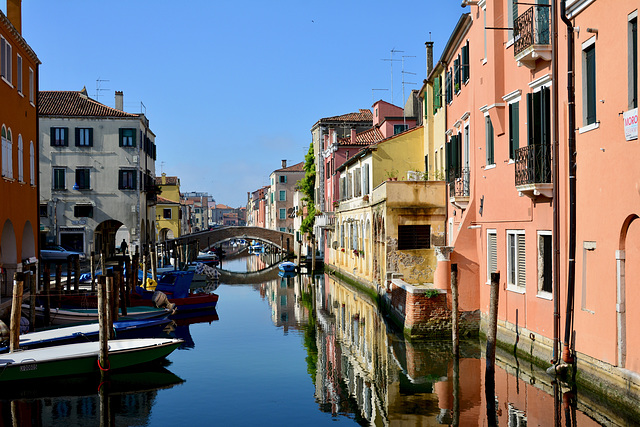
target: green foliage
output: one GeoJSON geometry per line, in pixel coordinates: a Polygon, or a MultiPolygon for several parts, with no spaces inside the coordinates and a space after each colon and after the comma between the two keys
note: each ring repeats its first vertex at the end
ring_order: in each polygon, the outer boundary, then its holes
{"type": "Polygon", "coordinates": [[[313,143],[311,143],[308,152],[305,156],[305,162],[303,167],[305,172],[305,177],[298,182],[298,187],[304,195],[303,200],[307,205],[307,216],[303,219],[300,230],[303,233],[313,233],[313,228],[316,212],[314,201],[315,181],[316,174],[315,165],[315,159],[313,147],[313,143]]]}

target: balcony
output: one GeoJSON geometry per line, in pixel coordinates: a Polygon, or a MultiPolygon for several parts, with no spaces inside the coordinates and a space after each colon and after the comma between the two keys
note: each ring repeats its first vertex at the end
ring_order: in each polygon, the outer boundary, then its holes
{"type": "Polygon", "coordinates": [[[519,65],[523,65],[528,68],[533,69],[537,60],[541,59],[545,61],[550,61],[552,57],[551,43],[550,38],[550,13],[548,6],[532,6],[515,20],[513,29],[514,45],[514,56],[519,65]]]}
{"type": "Polygon", "coordinates": [[[548,144],[536,144],[520,148],[516,150],[515,169],[515,185],[520,194],[533,198],[541,197],[548,198],[552,198],[553,190],[551,171],[551,146],[548,144]]]}
{"type": "Polygon", "coordinates": [[[469,167],[465,167],[458,170],[450,170],[448,183],[449,187],[449,202],[460,209],[466,209],[469,203],[470,189],[469,183],[470,173],[469,167]]]}

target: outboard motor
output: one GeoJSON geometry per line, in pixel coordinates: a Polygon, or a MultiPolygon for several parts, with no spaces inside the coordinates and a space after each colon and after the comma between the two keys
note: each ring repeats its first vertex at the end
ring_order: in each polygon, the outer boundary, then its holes
{"type": "Polygon", "coordinates": [[[167,297],[163,292],[159,291],[155,291],[152,297],[152,301],[157,308],[166,308],[173,311],[175,310],[176,304],[174,303],[170,303],[167,297]]]}

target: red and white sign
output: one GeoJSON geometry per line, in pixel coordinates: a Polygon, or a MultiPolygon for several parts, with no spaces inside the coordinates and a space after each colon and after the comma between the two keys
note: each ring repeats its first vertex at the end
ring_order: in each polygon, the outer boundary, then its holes
{"type": "Polygon", "coordinates": [[[623,117],[624,121],[624,125],[625,135],[627,141],[633,140],[638,138],[638,108],[635,108],[624,113],[623,117]]]}

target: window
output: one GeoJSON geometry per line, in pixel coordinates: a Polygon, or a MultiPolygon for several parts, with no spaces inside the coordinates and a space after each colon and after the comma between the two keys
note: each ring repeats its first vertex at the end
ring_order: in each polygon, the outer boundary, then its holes
{"type": "Polygon", "coordinates": [[[119,131],[119,146],[124,147],[136,147],[136,130],[131,128],[120,128],[119,131]]]}
{"type": "Polygon", "coordinates": [[[469,42],[467,39],[466,45],[462,47],[461,54],[461,74],[462,82],[466,84],[469,80],[470,76],[469,69],[470,71],[469,60],[469,42]]]}
{"type": "Polygon", "coordinates": [[[454,90],[456,94],[460,92],[461,74],[461,62],[460,55],[458,55],[458,56],[454,61],[454,90]]]}
{"type": "Polygon", "coordinates": [[[513,27],[518,17],[518,9],[517,0],[510,0],[508,4],[508,12],[507,16],[508,22],[508,42],[507,46],[513,42],[513,27]]]}
{"type": "Polygon", "coordinates": [[[552,265],[553,261],[552,246],[552,234],[548,231],[538,231],[538,292],[552,293],[553,289],[552,284],[552,265]]]}
{"type": "Polygon", "coordinates": [[[32,68],[29,68],[29,100],[33,105],[35,97],[34,86],[34,72],[32,68]]]}
{"type": "Polygon", "coordinates": [[[90,189],[90,168],[76,168],[76,181],[74,189],[82,190],[86,190],[90,189]]]}
{"type": "Polygon", "coordinates": [[[447,178],[448,182],[452,182],[455,178],[459,178],[461,175],[462,160],[461,139],[461,134],[452,135],[449,140],[445,145],[446,156],[447,160],[447,178]]]}
{"type": "Polygon", "coordinates": [[[363,167],[363,194],[367,195],[370,193],[369,178],[369,164],[365,164],[363,167]]]}
{"type": "Polygon", "coordinates": [[[286,201],[286,191],[284,190],[280,190],[279,193],[279,201],[286,201]]]}
{"type": "Polygon", "coordinates": [[[497,235],[496,230],[487,230],[487,283],[491,283],[491,274],[497,272],[497,235]]]}
{"type": "Polygon", "coordinates": [[[75,128],[75,146],[93,146],[93,128],[75,128]]]}
{"type": "Polygon", "coordinates": [[[287,181],[287,176],[285,175],[280,175],[279,178],[279,182],[282,183],[286,183],[287,181]]]}
{"type": "Polygon", "coordinates": [[[398,250],[423,249],[430,249],[430,225],[398,225],[398,250]]]}
{"type": "Polygon", "coordinates": [[[516,157],[516,151],[519,147],[519,102],[514,102],[509,104],[509,158],[514,161],[516,157]]]}
{"type": "Polygon", "coordinates": [[[354,172],[354,197],[358,197],[362,195],[362,183],[361,172],[361,168],[356,168],[354,172]]]}
{"type": "Polygon", "coordinates": [[[453,98],[452,95],[452,71],[450,70],[446,72],[445,83],[445,100],[446,104],[447,104],[451,103],[453,98]]]}
{"type": "Polygon", "coordinates": [[[17,61],[16,65],[17,71],[17,83],[16,81],[17,90],[19,93],[23,93],[22,74],[22,57],[19,55],[16,56],[17,61]]]}
{"type": "Polygon", "coordinates": [[[524,288],[526,284],[526,278],[525,261],[526,257],[525,246],[525,235],[523,230],[507,230],[507,285],[512,285],[520,288],[524,288]]]}
{"type": "Polygon", "coordinates": [[[2,126],[1,134],[2,150],[2,176],[13,179],[13,170],[12,137],[12,132],[4,126],[2,126]]]}
{"type": "Polygon", "coordinates": [[[53,189],[56,190],[65,190],[66,188],[65,172],[66,174],[65,168],[53,168],[53,189]]]}
{"type": "Polygon", "coordinates": [[[583,45],[583,121],[584,125],[594,124],[596,121],[596,70],[595,41],[595,36],[584,44],[583,45]]]}
{"type": "Polygon", "coordinates": [[[286,219],[286,209],[284,208],[280,208],[279,211],[279,219],[282,220],[286,219]]]}
{"type": "Polygon", "coordinates": [[[48,217],[48,205],[47,203],[43,203],[39,205],[39,217],[48,217]]]}
{"type": "Polygon", "coordinates": [[[119,172],[119,179],[118,188],[122,190],[125,189],[131,189],[135,190],[137,187],[136,177],[137,177],[136,171],[134,170],[121,169],[119,172]]]}
{"type": "Polygon", "coordinates": [[[494,131],[491,119],[488,113],[485,117],[485,131],[486,153],[486,165],[491,165],[495,164],[494,151],[494,131]]]}
{"type": "Polygon", "coordinates": [[[77,217],[93,217],[93,206],[91,205],[75,205],[74,208],[74,216],[77,217]]]}
{"type": "Polygon", "coordinates": [[[32,186],[35,185],[35,156],[34,145],[32,141],[30,143],[30,153],[29,151],[30,159],[30,183],[32,186]]]}
{"type": "Polygon", "coordinates": [[[50,127],[50,134],[51,146],[68,146],[68,128],[64,127],[50,127]]]}
{"type": "Polygon", "coordinates": [[[163,219],[172,219],[172,209],[170,208],[164,208],[163,211],[163,219]]]}
{"type": "Polygon", "coordinates": [[[483,15],[483,29],[484,47],[484,56],[483,63],[487,63],[487,22],[486,3],[484,2],[480,2],[483,4],[479,5],[482,9],[483,15]]]}
{"type": "Polygon", "coordinates": [[[629,109],[633,109],[638,107],[638,49],[637,45],[638,41],[637,28],[637,10],[629,16],[628,37],[628,71],[629,109]]]}
{"type": "Polygon", "coordinates": [[[408,129],[408,125],[404,124],[400,125],[394,125],[394,135],[401,133],[407,130],[408,129]]]}
{"type": "Polygon", "coordinates": [[[10,84],[12,83],[12,46],[7,42],[5,38],[0,37],[0,77],[1,77],[10,84]]]}
{"type": "Polygon", "coordinates": [[[442,105],[442,96],[441,92],[442,88],[441,89],[442,82],[442,78],[443,77],[439,76],[434,79],[433,88],[433,113],[435,114],[442,105]]]}
{"type": "Polygon", "coordinates": [[[550,144],[550,132],[551,128],[550,119],[550,91],[549,87],[542,87],[540,91],[531,94],[527,94],[527,105],[528,145],[545,144],[550,144]]]}
{"type": "Polygon", "coordinates": [[[23,163],[24,159],[23,150],[23,142],[22,137],[20,134],[18,137],[18,179],[20,182],[24,182],[23,175],[24,170],[23,172],[24,167],[23,163]]]}

